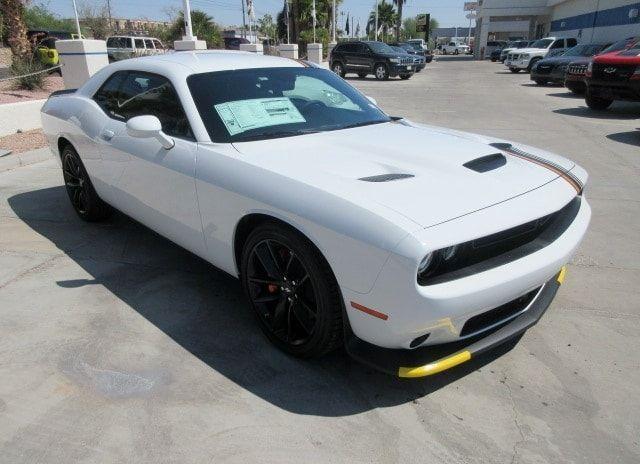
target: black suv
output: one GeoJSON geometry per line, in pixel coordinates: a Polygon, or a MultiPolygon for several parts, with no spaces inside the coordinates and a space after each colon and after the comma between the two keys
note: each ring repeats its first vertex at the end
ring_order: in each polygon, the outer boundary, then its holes
{"type": "Polygon", "coordinates": [[[403,79],[409,79],[417,69],[413,58],[408,55],[401,55],[383,42],[369,41],[362,42],[347,42],[336,45],[330,54],[330,67],[337,74],[343,77],[348,73],[355,73],[362,79],[371,73],[379,80],[386,80],[390,77],[399,76],[403,79]]]}

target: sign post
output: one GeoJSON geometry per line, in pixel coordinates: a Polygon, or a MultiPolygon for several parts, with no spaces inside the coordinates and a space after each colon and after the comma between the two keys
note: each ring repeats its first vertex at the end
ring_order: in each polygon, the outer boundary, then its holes
{"type": "Polygon", "coordinates": [[[416,19],[416,32],[424,32],[424,40],[427,47],[428,47],[428,44],[430,32],[430,14],[419,14],[416,19]]]}

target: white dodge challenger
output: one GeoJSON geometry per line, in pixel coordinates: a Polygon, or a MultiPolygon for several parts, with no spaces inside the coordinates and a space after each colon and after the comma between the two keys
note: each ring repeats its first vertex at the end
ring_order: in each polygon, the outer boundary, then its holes
{"type": "Polygon", "coordinates": [[[334,73],[293,60],[238,52],[182,52],[117,62],[101,70],[79,89],[54,93],[42,109],[43,129],[62,167],[63,178],[73,208],[84,221],[104,221],[115,208],[239,279],[262,328],[271,341],[290,354],[302,357],[318,356],[343,345],[351,356],[378,369],[402,377],[420,377],[446,370],[518,335],[537,322],[551,302],[565,275],[564,267],[581,242],[590,220],[590,208],[582,193],[588,174],[570,160],[538,149],[498,139],[419,124],[385,114],[376,104],[334,73]]]}

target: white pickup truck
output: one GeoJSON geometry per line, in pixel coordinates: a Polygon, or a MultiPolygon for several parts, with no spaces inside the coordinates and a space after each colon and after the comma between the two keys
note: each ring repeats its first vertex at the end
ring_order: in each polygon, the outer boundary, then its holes
{"type": "Polygon", "coordinates": [[[470,53],[470,48],[468,45],[452,41],[442,46],[442,52],[444,55],[451,54],[457,55],[460,54],[466,54],[470,53]]]}
{"type": "Polygon", "coordinates": [[[573,38],[569,38],[547,37],[549,38],[540,39],[532,43],[530,47],[521,49],[515,49],[508,54],[505,61],[505,65],[512,73],[517,73],[523,70],[529,72],[535,63],[543,58],[550,57],[562,54],[568,49],[577,45],[577,39],[573,38]]]}

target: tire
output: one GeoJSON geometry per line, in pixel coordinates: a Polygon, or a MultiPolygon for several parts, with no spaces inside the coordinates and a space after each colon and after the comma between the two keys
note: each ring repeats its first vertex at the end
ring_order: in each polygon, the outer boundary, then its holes
{"type": "Polygon", "coordinates": [[[275,223],[267,223],[256,228],[249,236],[243,248],[241,262],[241,279],[243,287],[263,331],[272,343],[285,352],[301,358],[319,357],[339,347],[343,341],[343,303],[339,288],[331,270],[319,251],[302,235],[286,226],[275,223]]]}
{"type": "Polygon", "coordinates": [[[509,68],[512,73],[519,73],[520,71],[520,69],[518,68],[509,68]]]}
{"type": "Polygon", "coordinates": [[[532,67],[539,61],[542,59],[540,58],[535,58],[531,60],[527,68],[527,72],[531,72],[532,67]]]}
{"type": "Polygon", "coordinates": [[[346,73],[344,67],[342,63],[338,61],[335,61],[332,65],[332,71],[339,76],[344,78],[344,77],[346,73]]]}
{"type": "Polygon", "coordinates": [[[495,58],[491,58],[491,62],[495,62],[498,60],[495,58]]]}
{"type": "Polygon", "coordinates": [[[388,80],[389,78],[389,74],[387,68],[385,64],[380,64],[380,63],[375,65],[374,70],[374,74],[377,80],[388,80]]]}
{"type": "Polygon", "coordinates": [[[82,220],[89,222],[98,222],[106,219],[112,214],[113,209],[99,198],[92,184],[88,174],[79,156],[74,148],[68,143],[63,149],[61,154],[63,171],[63,177],[68,196],[75,211],[82,220]]]}
{"type": "Polygon", "coordinates": [[[458,55],[459,54],[459,50],[457,49],[454,50],[454,55],[458,55]]]}
{"type": "Polygon", "coordinates": [[[542,79],[535,79],[535,83],[539,86],[545,86],[547,83],[548,82],[542,79]]]}
{"type": "Polygon", "coordinates": [[[358,77],[362,79],[366,78],[367,74],[365,73],[358,73],[358,77]]]}
{"type": "Polygon", "coordinates": [[[406,80],[410,79],[411,75],[409,74],[404,74],[400,75],[400,77],[402,80],[406,80]]]}
{"type": "Polygon", "coordinates": [[[606,110],[613,102],[613,100],[609,99],[602,98],[594,96],[587,90],[585,98],[585,102],[590,109],[600,111],[606,110]]]}

